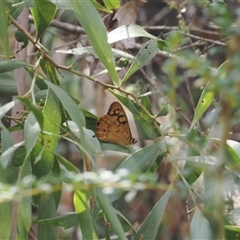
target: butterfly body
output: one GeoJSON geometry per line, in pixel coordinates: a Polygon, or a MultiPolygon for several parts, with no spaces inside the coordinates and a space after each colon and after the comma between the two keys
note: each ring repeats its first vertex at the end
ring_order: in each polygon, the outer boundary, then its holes
{"type": "Polygon", "coordinates": [[[128,146],[133,144],[137,142],[137,140],[133,138],[132,137],[127,117],[125,112],[121,105],[117,102],[113,102],[110,106],[108,111],[107,114],[99,118],[96,125],[96,134],[99,140],[118,144],[124,146],[128,146]]]}

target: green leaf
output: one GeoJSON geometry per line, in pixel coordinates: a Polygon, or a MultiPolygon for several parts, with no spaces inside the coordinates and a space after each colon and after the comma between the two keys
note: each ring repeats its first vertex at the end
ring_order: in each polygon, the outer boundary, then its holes
{"type": "Polygon", "coordinates": [[[1,151],[2,149],[2,153],[0,157],[0,182],[13,184],[16,182],[18,175],[18,168],[12,166],[11,161],[10,161],[12,157],[14,152],[17,148],[23,144],[23,142],[21,142],[19,143],[14,145],[14,141],[12,136],[11,134],[1,122],[0,122],[2,146],[1,151]]]}
{"type": "Polygon", "coordinates": [[[4,50],[6,54],[6,57],[9,58],[9,52],[8,31],[8,13],[6,11],[7,9],[4,3],[4,1],[0,1],[0,18],[1,26],[0,33],[0,37],[4,50]]]}
{"type": "Polygon", "coordinates": [[[53,19],[57,10],[57,6],[50,1],[48,0],[44,0],[38,1],[40,0],[34,0],[36,7],[32,8],[30,8],[31,11],[33,16],[36,29],[37,33],[37,39],[39,39],[42,34],[46,29],[49,25],[53,19]]]}
{"type": "Polygon", "coordinates": [[[122,80],[122,83],[126,81],[131,75],[144,66],[157,54],[159,50],[157,42],[157,40],[150,40],[150,41],[143,45],[136,56],[136,60],[133,62],[125,75],[122,80]]]}
{"type": "MultiPolygon", "coordinates": [[[[0,171],[5,171],[7,169],[8,174],[9,173],[11,172],[9,168],[9,165],[13,165],[11,163],[12,157],[13,157],[15,152],[19,147],[24,145],[24,142],[23,141],[13,145],[6,150],[4,151],[3,152],[0,157],[0,164],[1,162],[0,166],[4,168],[0,171]]],[[[11,137],[10,133],[9,134],[11,137]]],[[[10,176],[9,178],[11,178],[10,176]]]]}
{"type": "Polygon", "coordinates": [[[102,5],[95,0],[91,0],[92,4],[96,7],[95,8],[101,11],[108,12],[108,13],[112,13],[112,10],[102,6],[102,5]]]}
{"type": "Polygon", "coordinates": [[[235,168],[234,165],[238,167],[239,169],[240,165],[240,143],[236,141],[232,140],[227,140],[226,150],[226,154],[227,153],[229,157],[227,157],[226,161],[227,161],[226,163],[231,167],[235,168]]]}
{"type": "Polygon", "coordinates": [[[123,25],[119,27],[108,33],[108,42],[111,44],[115,42],[130,38],[141,37],[145,37],[153,40],[157,40],[159,49],[162,50],[170,52],[170,49],[166,41],[163,40],[153,35],[148,33],[148,32],[138,25],[133,25],[135,24],[131,25],[123,25]]]}
{"type": "Polygon", "coordinates": [[[17,84],[15,79],[13,75],[14,74],[7,72],[9,73],[0,73],[0,93],[11,96],[17,95],[18,94],[17,89],[17,84]]]}
{"type": "Polygon", "coordinates": [[[203,215],[200,210],[196,207],[194,215],[192,220],[190,224],[190,239],[194,240],[194,239],[198,240],[199,239],[212,239],[212,235],[210,225],[208,221],[203,215]]]}
{"type": "Polygon", "coordinates": [[[79,172],[79,171],[76,166],[75,166],[70,162],[68,162],[70,161],[66,159],[62,156],[57,154],[55,155],[57,158],[66,169],[70,172],[80,173],[79,172]]]}
{"type": "Polygon", "coordinates": [[[197,105],[193,120],[191,125],[190,130],[194,127],[194,126],[199,120],[205,112],[209,107],[213,100],[216,92],[208,90],[208,84],[211,84],[209,83],[208,83],[203,90],[197,105]]]}
{"type": "Polygon", "coordinates": [[[0,119],[2,119],[9,110],[15,106],[15,104],[19,101],[13,100],[15,101],[12,101],[0,107],[0,119]]]}
{"type": "MultiPolygon", "coordinates": [[[[55,158],[54,160],[54,164],[52,170],[53,171],[49,174],[48,178],[50,182],[51,178],[54,178],[60,180],[62,179],[62,173],[58,162],[55,158]]],[[[58,208],[60,202],[62,191],[62,185],[60,185],[61,187],[58,191],[54,191],[53,194],[55,201],[56,208],[58,208]]]]}
{"type": "MultiPolygon", "coordinates": [[[[0,239],[9,239],[10,237],[11,228],[12,224],[12,202],[0,202],[0,239]]],[[[2,166],[4,157],[2,153],[0,160],[0,172],[0,182],[2,183],[6,183],[13,184],[16,182],[18,175],[18,168],[12,166],[10,162],[11,161],[7,161],[7,169],[2,166]]],[[[10,133],[0,121],[1,134],[1,138],[2,142],[1,148],[2,152],[6,151],[14,145],[14,141],[11,134],[10,133]]],[[[3,189],[0,191],[4,191],[3,189]]]]}
{"type": "Polygon", "coordinates": [[[56,207],[55,200],[52,194],[46,195],[48,194],[42,194],[40,198],[37,215],[38,217],[38,239],[58,239],[57,228],[53,226],[45,224],[40,222],[40,220],[55,217],[56,213],[56,207]]]}
{"type": "Polygon", "coordinates": [[[63,216],[47,219],[40,220],[39,222],[46,224],[55,226],[62,227],[65,229],[67,229],[77,225],[78,223],[78,214],[76,213],[71,213],[63,216]]]}
{"type": "Polygon", "coordinates": [[[183,171],[182,169],[182,174],[189,185],[193,184],[199,177],[202,173],[204,168],[203,165],[199,164],[202,162],[191,162],[187,161],[184,166],[183,171]]]}
{"type": "Polygon", "coordinates": [[[27,158],[33,149],[38,139],[38,138],[40,131],[40,127],[36,119],[34,114],[31,112],[30,112],[26,119],[25,123],[24,124],[24,138],[26,150],[26,155],[25,157],[27,158]]]}
{"type": "Polygon", "coordinates": [[[114,9],[112,10],[117,9],[120,7],[120,1],[118,0],[103,0],[104,3],[108,10],[109,9],[111,10],[114,9]]]}
{"type": "MultiPolygon", "coordinates": [[[[161,142],[156,144],[150,145],[146,147],[140,149],[125,159],[118,167],[115,171],[116,172],[120,169],[126,169],[128,170],[130,174],[146,172],[155,162],[158,156],[166,152],[166,148],[164,151],[164,147],[160,146],[161,142]]],[[[109,196],[112,202],[116,200],[123,194],[121,190],[117,189],[115,189],[113,193],[109,196]]]]}
{"type": "Polygon", "coordinates": [[[15,32],[15,38],[18,42],[22,42],[23,44],[21,48],[21,49],[25,48],[28,44],[29,41],[26,35],[24,35],[18,28],[15,32]]]}
{"type": "Polygon", "coordinates": [[[76,15],[80,23],[84,29],[88,37],[88,39],[93,47],[99,58],[102,62],[108,71],[109,75],[115,84],[119,84],[119,78],[115,69],[115,65],[112,50],[110,45],[107,39],[107,34],[105,26],[99,14],[96,10],[91,1],[80,1],[70,0],[72,8],[76,15]]]}
{"type": "Polygon", "coordinates": [[[23,98],[19,97],[16,99],[19,99],[32,113],[35,117],[41,129],[43,128],[43,122],[44,120],[42,112],[34,105],[33,104],[28,98],[23,98]]]}
{"type": "Polygon", "coordinates": [[[127,240],[127,238],[125,234],[121,224],[116,214],[109,198],[109,197],[104,194],[100,188],[97,188],[96,190],[96,194],[99,205],[103,211],[106,217],[108,222],[110,222],[118,237],[122,240],[126,239],[127,240]]]}
{"type": "Polygon", "coordinates": [[[11,228],[12,224],[12,202],[1,202],[0,205],[0,239],[10,239],[11,228]]]}
{"type": "Polygon", "coordinates": [[[134,153],[126,158],[118,167],[115,171],[119,170],[120,169],[126,169],[131,173],[139,173],[147,171],[152,165],[155,161],[158,155],[162,153],[167,151],[165,149],[164,151],[161,145],[163,143],[157,143],[145,147],[138,150],[134,153]]]}
{"type": "Polygon", "coordinates": [[[93,139],[94,134],[89,130],[83,129],[86,124],[85,117],[82,111],[81,110],[67,93],[59,87],[48,81],[45,81],[48,86],[55,92],[56,96],[58,96],[65,110],[66,110],[70,117],[74,122],[77,126],[80,132],[79,136],[81,140],[81,144],[88,150],[95,154],[99,154],[100,153],[96,151],[95,146],[98,150],[99,148],[97,145],[97,141],[94,137],[93,139]],[[85,137],[85,134],[87,134],[87,137],[85,137]],[[93,144],[94,141],[94,146],[93,144]]]}
{"type": "Polygon", "coordinates": [[[55,85],[59,85],[59,81],[57,76],[55,67],[52,63],[47,60],[43,59],[42,61],[44,64],[44,66],[47,72],[47,74],[51,80],[55,85]]]}
{"type": "Polygon", "coordinates": [[[116,151],[124,153],[128,153],[130,154],[136,151],[134,147],[132,146],[126,147],[116,144],[105,142],[103,142],[99,140],[101,148],[101,150],[107,150],[116,151]]]}
{"type": "Polygon", "coordinates": [[[0,62],[0,73],[9,72],[19,68],[29,67],[30,65],[25,62],[17,60],[3,60],[1,61],[0,62]]]}
{"type": "Polygon", "coordinates": [[[225,239],[238,239],[240,234],[240,227],[237,226],[225,225],[225,239]]]}
{"type": "Polygon", "coordinates": [[[140,239],[143,240],[155,239],[157,234],[158,229],[160,225],[166,206],[169,200],[170,196],[172,192],[172,186],[170,185],[168,189],[161,198],[155,205],[147,216],[139,229],[133,239],[136,240],[140,239]]]}
{"type": "Polygon", "coordinates": [[[68,113],[71,119],[76,123],[80,130],[83,126],[87,125],[86,124],[84,115],[80,109],[77,105],[67,93],[59,87],[48,81],[44,81],[54,92],[61,102],[64,108],[68,113]]]}
{"type": "Polygon", "coordinates": [[[54,153],[58,139],[59,139],[58,135],[60,131],[61,117],[59,102],[57,98],[52,91],[49,89],[45,105],[43,111],[44,120],[43,127],[43,133],[38,136],[42,141],[38,141],[34,148],[34,153],[37,158],[40,155],[41,160],[33,164],[33,173],[37,176],[41,177],[42,176],[47,176],[50,172],[53,166],[54,162],[54,153]]]}
{"type": "MultiPolygon", "coordinates": [[[[78,139],[80,139],[87,150],[95,154],[96,155],[101,156],[99,155],[103,156],[103,154],[101,152],[101,148],[98,140],[93,131],[84,127],[83,126],[81,131],[80,132],[78,126],[72,121],[68,121],[66,122],[68,127],[75,135],[78,139]]],[[[95,125],[94,128],[95,130],[95,125]]]]}
{"type": "Polygon", "coordinates": [[[76,191],[74,194],[74,205],[76,210],[81,230],[83,238],[84,239],[88,239],[97,240],[98,238],[94,228],[92,217],[90,210],[88,206],[88,200],[86,195],[84,192],[76,191]]]}
{"type": "MultiPolygon", "coordinates": [[[[20,211],[21,219],[23,222],[24,227],[27,233],[29,231],[32,223],[32,199],[31,195],[29,196],[23,196],[21,200],[19,205],[20,211]]],[[[32,175],[31,174],[31,164],[29,160],[29,159],[26,161],[25,161],[21,169],[20,177],[22,181],[25,177],[32,175]]],[[[27,190],[28,189],[30,190],[32,187],[32,183],[28,184],[27,190]]],[[[26,182],[26,179],[25,180],[26,182]]]]}
{"type": "Polygon", "coordinates": [[[26,150],[25,146],[21,146],[16,149],[12,158],[12,165],[16,167],[18,167],[22,165],[24,161],[26,154],[26,150]]]}

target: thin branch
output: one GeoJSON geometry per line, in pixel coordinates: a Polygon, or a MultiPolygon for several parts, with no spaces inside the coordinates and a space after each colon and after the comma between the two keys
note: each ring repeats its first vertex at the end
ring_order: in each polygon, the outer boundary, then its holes
{"type": "MultiPolygon", "coordinates": [[[[62,30],[69,31],[67,32],[74,33],[85,34],[85,32],[83,28],[82,27],[71,24],[64,22],[58,21],[60,20],[53,19],[50,24],[50,26],[53,26],[62,30]]],[[[30,14],[29,17],[28,17],[31,23],[35,22],[33,20],[33,18],[30,14]]]]}

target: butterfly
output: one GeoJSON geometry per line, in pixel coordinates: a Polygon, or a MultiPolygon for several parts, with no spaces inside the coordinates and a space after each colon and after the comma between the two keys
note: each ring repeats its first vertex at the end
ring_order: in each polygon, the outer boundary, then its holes
{"type": "Polygon", "coordinates": [[[99,140],[107,142],[114,143],[124,146],[129,146],[136,143],[138,141],[137,140],[133,138],[130,129],[128,121],[127,116],[123,108],[119,102],[113,102],[110,106],[108,110],[107,114],[101,117],[97,120],[96,129],[96,134],[99,140]]]}

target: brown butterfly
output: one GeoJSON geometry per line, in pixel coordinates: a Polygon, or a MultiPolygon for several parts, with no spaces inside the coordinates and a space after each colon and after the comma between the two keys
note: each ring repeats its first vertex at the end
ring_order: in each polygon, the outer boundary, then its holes
{"type": "Polygon", "coordinates": [[[110,106],[108,111],[107,114],[101,117],[97,120],[96,129],[96,134],[99,140],[107,142],[115,143],[124,146],[128,146],[136,143],[138,141],[132,137],[127,117],[125,112],[123,108],[119,102],[113,102],[110,106]]]}

